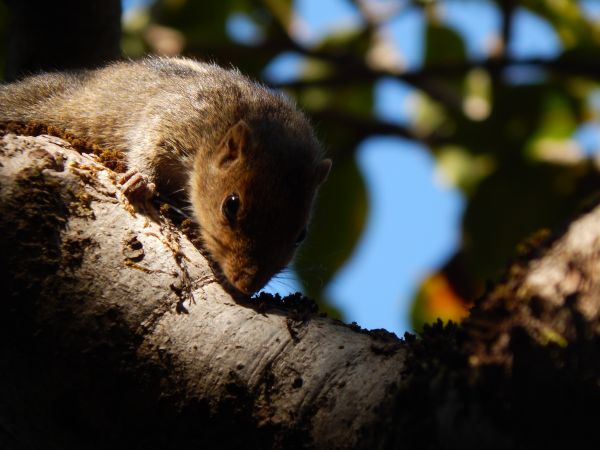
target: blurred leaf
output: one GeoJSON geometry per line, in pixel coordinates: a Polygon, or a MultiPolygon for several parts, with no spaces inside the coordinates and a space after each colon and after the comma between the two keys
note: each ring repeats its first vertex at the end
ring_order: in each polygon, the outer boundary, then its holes
{"type": "Polygon", "coordinates": [[[332,64],[322,60],[313,58],[304,58],[300,75],[300,79],[305,80],[316,80],[325,78],[333,74],[335,69],[332,64]]]}
{"type": "Polygon", "coordinates": [[[374,101],[373,96],[373,85],[366,83],[353,86],[346,86],[335,89],[334,94],[329,105],[332,109],[354,114],[358,117],[370,117],[374,101]]]}
{"type": "Polygon", "coordinates": [[[434,132],[440,135],[452,134],[453,128],[448,128],[449,122],[445,111],[438,103],[433,101],[428,97],[418,91],[413,97],[413,105],[412,125],[417,135],[426,137],[432,135],[434,132]]]}
{"type": "Polygon", "coordinates": [[[600,188],[600,175],[592,165],[583,162],[576,165],[569,166],[550,164],[515,164],[500,168],[482,182],[468,204],[463,223],[464,241],[464,248],[468,258],[468,270],[481,280],[493,279],[515,254],[518,243],[529,235],[542,228],[554,228],[563,220],[576,212],[584,200],[600,188]]]}
{"type": "Polygon", "coordinates": [[[149,10],[146,8],[140,8],[128,12],[123,21],[121,43],[121,48],[124,56],[131,58],[137,58],[141,57],[148,52],[148,46],[145,41],[143,35],[144,29],[149,26],[150,18],[149,10]]]}
{"type": "Polygon", "coordinates": [[[561,138],[569,137],[575,129],[577,121],[571,104],[564,95],[553,93],[545,97],[542,107],[542,113],[540,119],[540,127],[538,132],[550,137],[561,138]]]}
{"type": "Polygon", "coordinates": [[[354,159],[347,159],[335,164],[329,178],[321,188],[307,240],[301,248],[295,262],[294,266],[304,287],[307,295],[319,300],[324,300],[323,290],[334,275],[344,264],[351,255],[362,232],[367,218],[367,193],[363,178],[354,159]]]}
{"type": "Polygon", "coordinates": [[[445,321],[450,321],[459,322],[468,314],[468,309],[463,299],[454,290],[446,277],[443,273],[436,273],[425,278],[419,288],[414,300],[411,312],[411,322],[414,330],[418,332],[421,331],[424,324],[434,322],[439,318],[445,321]]]}
{"type": "Polygon", "coordinates": [[[566,48],[572,48],[578,45],[590,45],[594,43],[597,45],[600,43],[599,25],[588,20],[583,13],[581,8],[576,1],[568,0],[553,0],[549,1],[531,0],[522,0],[521,5],[527,8],[543,19],[547,20],[556,31],[561,41],[566,48]]]}
{"type": "Polygon", "coordinates": [[[474,69],[469,72],[465,78],[463,108],[464,114],[470,119],[474,121],[481,121],[487,119],[491,112],[491,80],[489,74],[485,70],[479,69],[474,69]]]}
{"type": "Polygon", "coordinates": [[[214,61],[225,66],[232,64],[254,77],[259,77],[266,65],[270,62],[284,49],[279,28],[274,25],[275,19],[264,5],[248,0],[225,0],[217,2],[201,2],[189,0],[158,0],[152,10],[153,22],[182,32],[185,42],[182,54],[202,60],[214,61]],[[256,45],[255,41],[244,43],[235,42],[229,34],[227,22],[237,14],[243,14],[256,28],[261,37],[261,41],[270,41],[270,45],[256,45]]]}
{"type": "Polygon", "coordinates": [[[294,0],[264,0],[264,2],[268,7],[271,12],[288,31],[291,31],[291,27],[293,23],[293,12],[294,0]]]}
{"type": "Polygon", "coordinates": [[[434,20],[430,20],[427,24],[425,32],[425,58],[424,56],[425,65],[432,65],[455,64],[466,61],[466,56],[465,45],[462,38],[458,32],[451,28],[434,20]]]}
{"type": "Polygon", "coordinates": [[[539,127],[526,145],[526,155],[534,159],[552,162],[572,163],[580,161],[583,156],[577,147],[576,143],[570,139],[577,127],[577,119],[571,106],[564,96],[555,93],[552,95],[548,95],[544,100],[544,105],[539,120],[539,127]]]}
{"type": "Polygon", "coordinates": [[[424,323],[431,323],[440,318],[445,321],[450,320],[458,322],[466,315],[476,299],[484,293],[484,283],[473,275],[468,266],[468,255],[460,248],[444,265],[439,271],[424,278],[419,287],[412,304],[411,317],[413,329],[420,331],[424,323]]]}
{"type": "MultiPolygon", "coordinates": [[[[585,97],[581,95],[579,86],[572,90],[558,82],[549,81],[545,83],[529,84],[494,84],[492,97],[494,98],[491,113],[486,119],[479,121],[470,120],[466,117],[457,115],[446,115],[436,132],[444,143],[465,149],[472,154],[486,154],[492,164],[498,166],[517,164],[522,160],[532,157],[527,145],[540,136],[540,130],[546,130],[542,135],[547,132],[556,133],[562,136],[570,136],[576,123],[580,121],[587,107],[585,97]]],[[[433,149],[436,152],[444,146],[433,149]]]]}
{"type": "Polygon", "coordinates": [[[555,138],[543,135],[538,137],[529,144],[528,149],[528,154],[532,159],[551,163],[564,164],[578,164],[584,157],[581,149],[575,140],[567,138],[555,138]]]}
{"type": "Polygon", "coordinates": [[[584,44],[569,48],[562,52],[556,59],[556,64],[568,71],[571,70],[580,76],[571,76],[565,79],[567,84],[574,82],[585,83],[586,84],[592,82],[597,85],[600,73],[600,62],[597,57],[600,51],[600,36],[597,42],[584,44]],[[586,76],[587,80],[582,77],[586,76]]]}
{"type": "Polygon", "coordinates": [[[436,149],[437,166],[436,171],[443,182],[448,185],[458,188],[463,192],[467,194],[472,193],[480,182],[494,170],[494,161],[486,154],[474,155],[464,148],[456,146],[446,146],[436,149]]]}
{"type": "Polygon", "coordinates": [[[345,54],[353,53],[357,57],[363,57],[371,46],[372,38],[370,30],[363,26],[355,26],[336,30],[325,37],[320,42],[315,48],[317,50],[332,52],[332,53],[345,54]]]}
{"type": "MultiPolygon", "coordinates": [[[[297,99],[299,106],[310,115],[315,115],[319,117],[318,126],[320,134],[326,138],[328,147],[332,149],[331,154],[335,157],[336,150],[340,150],[345,153],[345,149],[353,148],[366,137],[361,130],[351,127],[341,127],[339,117],[335,112],[341,112],[345,115],[366,118],[372,118],[374,103],[374,84],[367,82],[349,84],[342,84],[338,86],[314,86],[299,90],[288,90],[297,99]]],[[[323,78],[333,73],[335,69],[332,65],[318,60],[306,58],[301,73],[301,78],[306,80],[323,78]]]]}
{"type": "Polygon", "coordinates": [[[228,16],[232,11],[231,7],[233,2],[230,0],[223,0],[216,2],[201,2],[190,0],[163,0],[157,2],[153,9],[153,15],[156,22],[179,29],[192,43],[196,42],[200,42],[204,45],[220,43],[228,40],[225,24],[228,16]]]}

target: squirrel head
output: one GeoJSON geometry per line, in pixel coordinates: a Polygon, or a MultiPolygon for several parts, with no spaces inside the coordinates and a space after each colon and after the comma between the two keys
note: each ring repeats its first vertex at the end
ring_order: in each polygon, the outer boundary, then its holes
{"type": "Polygon", "coordinates": [[[199,223],[204,246],[229,283],[240,292],[249,295],[263,287],[273,275],[282,270],[291,260],[297,248],[305,238],[312,207],[318,187],[326,180],[331,166],[331,159],[321,159],[318,144],[307,123],[304,130],[296,124],[291,131],[289,125],[280,123],[250,124],[241,120],[229,128],[207,161],[196,161],[195,176],[190,180],[192,208],[199,223]]]}

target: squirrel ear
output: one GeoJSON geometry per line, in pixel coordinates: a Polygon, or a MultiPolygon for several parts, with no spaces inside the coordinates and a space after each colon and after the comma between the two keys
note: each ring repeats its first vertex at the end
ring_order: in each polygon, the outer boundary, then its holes
{"type": "Polygon", "coordinates": [[[332,165],[332,159],[323,159],[318,165],[316,171],[316,182],[317,186],[321,184],[326,181],[332,165]]]}
{"type": "Polygon", "coordinates": [[[222,168],[229,166],[232,163],[240,158],[250,143],[250,127],[242,120],[240,120],[230,128],[229,128],[219,146],[218,150],[217,165],[222,168]]]}

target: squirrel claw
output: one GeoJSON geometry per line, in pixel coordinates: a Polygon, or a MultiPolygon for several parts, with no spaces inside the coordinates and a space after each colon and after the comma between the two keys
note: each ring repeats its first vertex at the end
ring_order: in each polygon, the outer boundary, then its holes
{"type": "Polygon", "coordinates": [[[119,179],[119,183],[121,186],[122,193],[131,201],[141,200],[142,201],[148,200],[154,196],[156,187],[154,183],[150,182],[148,177],[144,175],[134,168],[129,170],[119,179]]]}

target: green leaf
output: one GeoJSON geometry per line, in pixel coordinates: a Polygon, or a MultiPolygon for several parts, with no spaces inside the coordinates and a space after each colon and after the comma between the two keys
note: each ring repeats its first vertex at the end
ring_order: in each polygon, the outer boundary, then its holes
{"type": "Polygon", "coordinates": [[[420,333],[425,323],[432,323],[439,319],[445,322],[451,320],[455,322],[460,322],[467,314],[467,307],[464,301],[455,291],[446,276],[443,272],[439,272],[426,277],[421,283],[412,304],[411,313],[411,322],[414,330],[420,333]]]}
{"type": "Polygon", "coordinates": [[[533,142],[540,137],[559,137],[563,139],[570,136],[587,108],[586,95],[590,88],[583,83],[566,82],[551,80],[540,83],[511,85],[495,83],[492,95],[493,100],[491,112],[483,121],[473,121],[458,115],[448,115],[438,126],[436,133],[441,136],[445,146],[441,145],[434,149],[435,153],[449,145],[461,148],[475,155],[486,155],[495,166],[511,165],[517,161],[530,158],[533,154],[527,144],[533,142]]]}
{"type": "Polygon", "coordinates": [[[214,45],[221,42],[228,41],[225,24],[228,16],[231,12],[231,1],[201,2],[190,0],[164,0],[156,3],[152,11],[155,22],[175,28],[182,32],[190,44],[200,43],[205,46],[210,44],[214,45]]]}
{"type": "Polygon", "coordinates": [[[294,0],[264,0],[264,2],[270,11],[285,28],[289,30],[291,27],[293,22],[293,18],[294,0]]]}
{"type": "Polygon", "coordinates": [[[201,2],[189,0],[159,0],[152,9],[152,18],[154,23],[175,29],[183,34],[185,41],[185,45],[182,53],[200,60],[208,61],[214,61],[224,66],[232,64],[241,69],[243,73],[259,78],[266,65],[281,51],[281,44],[255,47],[234,42],[229,35],[227,27],[228,20],[235,14],[242,14],[255,25],[261,37],[261,41],[281,42],[279,27],[274,26],[275,19],[269,10],[263,4],[259,4],[246,0],[227,0],[216,2],[201,2]]]}
{"type": "Polygon", "coordinates": [[[486,177],[492,173],[494,169],[494,162],[489,155],[484,154],[474,155],[463,147],[453,146],[445,146],[435,150],[437,162],[436,170],[439,174],[442,180],[451,186],[459,188],[465,193],[469,194],[473,192],[478,184],[486,177]]]}
{"type": "Polygon", "coordinates": [[[576,144],[571,138],[577,127],[578,123],[577,118],[573,109],[572,105],[565,96],[558,92],[547,96],[544,102],[544,106],[539,121],[539,127],[527,144],[526,149],[526,155],[536,160],[553,161],[558,162],[569,163],[576,162],[583,157],[576,144]]]}
{"type": "Polygon", "coordinates": [[[362,58],[371,47],[373,39],[371,34],[371,30],[363,26],[355,26],[337,30],[324,37],[321,41],[315,48],[316,50],[327,51],[331,53],[346,54],[352,53],[358,58],[362,58]]]}
{"type": "Polygon", "coordinates": [[[522,0],[522,5],[543,19],[549,22],[556,32],[563,45],[567,48],[573,48],[579,45],[591,45],[600,43],[600,36],[597,25],[590,20],[584,15],[581,7],[576,1],[566,0],[551,1],[529,0],[522,0]]]}
{"type": "Polygon", "coordinates": [[[464,62],[466,58],[465,44],[460,34],[451,28],[434,20],[430,20],[427,24],[425,32],[425,65],[431,65],[454,64],[464,62]]]}
{"type": "Polygon", "coordinates": [[[518,244],[531,234],[543,228],[555,228],[566,218],[576,213],[584,200],[600,188],[600,177],[593,166],[585,162],[572,165],[563,165],[542,163],[530,164],[522,162],[503,166],[482,182],[470,200],[463,221],[463,232],[464,248],[467,255],[469,271],[482,280],[494,279],[510,259],[515,256],[518,244]]]}

